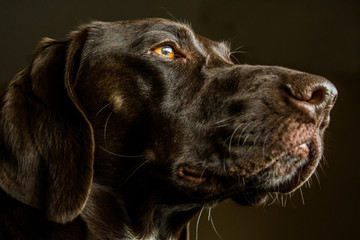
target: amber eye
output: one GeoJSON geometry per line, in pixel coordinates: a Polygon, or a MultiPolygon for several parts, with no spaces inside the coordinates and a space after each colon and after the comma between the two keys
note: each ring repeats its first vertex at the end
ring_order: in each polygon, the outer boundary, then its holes
{"type": "Polygon", "coordinates": [[[175,55],[173,47],[172,47],[168,45],[164,45],[166,46],[162,46],[155,49],[154,52],[158,54],[167,58],[172,59],[176,56],[175,55]]]}

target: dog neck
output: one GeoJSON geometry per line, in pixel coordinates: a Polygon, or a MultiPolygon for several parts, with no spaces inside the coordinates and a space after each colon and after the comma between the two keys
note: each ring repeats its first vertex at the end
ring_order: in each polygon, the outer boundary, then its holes
{"type": "Polygon", "coordinates": [[[111,236],[115,239],[129,239],[150,240],[154,239],[175,240],[179,239],[184,240],[188,239],[188,235],[187,226],[191,218],[203,207],[198,204],[177,204],[171,203],[166,199],[159,199],[154,196],[144,198],[139,192],[137,196],[126,194],[126,197],[114,194],[114,190],[95,183],[94,183],[87,203],[83,211],[80,216],[88,225],[89,235],[95,235],[103,234],[103,238],[111,236]]]}

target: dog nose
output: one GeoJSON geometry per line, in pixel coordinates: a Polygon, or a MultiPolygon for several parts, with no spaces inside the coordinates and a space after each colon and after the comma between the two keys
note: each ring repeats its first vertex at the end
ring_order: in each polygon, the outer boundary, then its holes
{"type": "Polygon", "coordinates": [[[326,79],[322,77],[309,74],[297,74],[287,79],[287,83],[284,84],[287,90],[287,96],[290,104],[298,110],[303,112],[305,114],[310,118],[315,120],[322,119],[328,119],[330,111],[335,103],[337,96],[337,90],[333,84],[326,79]]]}

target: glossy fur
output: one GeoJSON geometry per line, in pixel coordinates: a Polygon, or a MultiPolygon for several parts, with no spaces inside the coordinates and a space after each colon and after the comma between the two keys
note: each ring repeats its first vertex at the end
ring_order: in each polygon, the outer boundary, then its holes
{"type": "Polygon", "coordinates": [[[228,197],[244,205],[264,204],[270,192],[288,193],[296,190],[312,175],[321,158],[323,149],[322,137],[329,120],[329,114],[337,95],[335,87],[328,81],[321,77],[279,67],[240,65],[232,63],[228,44],[215,42],[197,35],[186,25],[162,19],[144,19],[110,23],[96,22],[82,26],[64,41],[45,39],[40,43],[31,64],[14,78],[1,98],[0,123],[0,239],[187,239],[186,225],[203,206],[212,206],[228,197]],[[170,59],[156,53],[154,48],[170,45],[175,51],[175,59],[170,59]]]}

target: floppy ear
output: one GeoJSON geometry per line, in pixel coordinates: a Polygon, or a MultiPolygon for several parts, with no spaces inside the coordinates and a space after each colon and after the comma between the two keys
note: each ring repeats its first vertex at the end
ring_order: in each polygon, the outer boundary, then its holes
{"type": "Polygon", "coordinates": [[[84,28],[72,34],[68,41],[57,41],[45,38],[40,44],[33,58],[31,65],[17,75],[11,83],[1,98],[0,113],[0,187],[12,197],[24,203],[43,210],[49,220],[62,223],[72,220],[81,212],[86,203],[92,182],[93,172],[93,157],[94,149],[93,130],[80,105],[73,91],[73,85],[75,80],[83,45],[87,37],[87,29],[84,28]]]}

